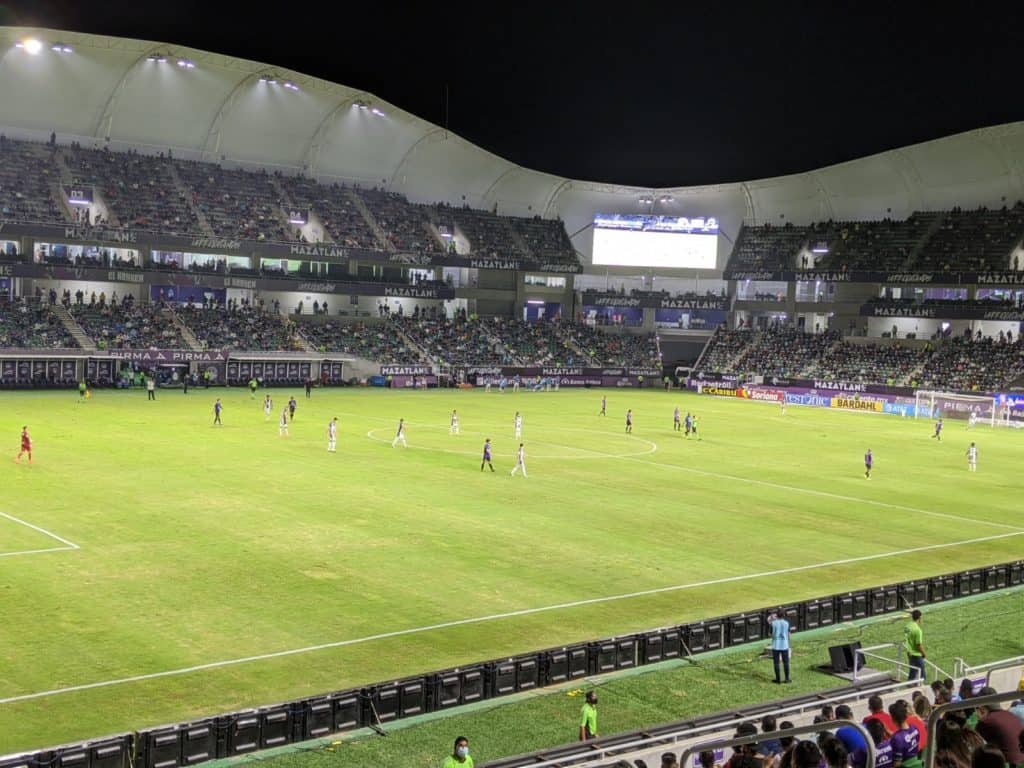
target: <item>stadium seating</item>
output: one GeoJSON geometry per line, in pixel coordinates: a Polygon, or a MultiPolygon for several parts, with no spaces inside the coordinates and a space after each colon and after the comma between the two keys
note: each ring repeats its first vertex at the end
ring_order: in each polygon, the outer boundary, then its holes
{"type": "Polygon", "coordinates": [[[715,333],[706,348],[700,361],[699,371],[714,373],[727,373],[733,371],[733,364],[748,348],[755,341],[757,334],[749,328],[730,330],[720,328],[715,333]]]}
{"type": "Polygon", "coordinates": [[[734,249],[728,267],[737,270],[759,271],[766,270],[778,271],[795,269],[796,256],[801,247],[808,242],[812,230],[808,227],[787,224],[781,227],[770,225],[744,227],[734,249]]]}
{"type": "Polygon", "coordinates": [[[580,324],[563,324],[559,329],[583,355],[584,364],[594,366],[661,367],[661,362],[657,349],[657,343],[654,336],[604,333],[591,326],[580,324]]]}
{"type": "Polygon", "coordinates": [[[1024,373],[1024,342],[1019,338],[1013,343],[1000,342],[989,338],[971,339],[964,337],[955,337],[936,347],[924,365],[920,382],[921,386],[928,389],[942,389],[989,392],[997,391],[1024,373]]]}
{"type": "Polygon", "coordinates": [[[53,158],[54,148],[48,145],[11,140],[0,136],[0,213],[3,217],[23,221],[66,224],[70,220],[54,196],[54,187],[59,181],[59,174],[53,158]]]}
{"type": "Polygon", "coordinates": [[[863,270],[899,270],[913,267],[911,260],[939,214],[915,214],[905,220],[893,220],[829,223],[829,252],[817,263],[820,268],[842,271],[863,270]]]}
{"type": "Polygon", "coordinates": [[[402,338],[386,324],[368,325],[361,323],[341,323],[333,321],[321,322],[302,322],[299,326],[300,333],[321,353],[337,352],[355,356],[386,364],[409,364],[419,361],[419,355],[405,344],[402,338]]]}
{"type": "Polygon", "coordinates": [[[410,251],[420,253],[437,253],[442,250],[441,245],[429,229],[429,221],[423,206],[413,205],[401,195],[375,189],[358,188],[353,191],[358,195],[386,235],[389,249],[399,251],[410,251]]]}
{"type": "Polygon", "coordinates": [[[176,188],[169,166],[170,160],[160,157],[141,155],[135,152],[112,152],[108,150],[91,150],[75,144],[62,151],[65,162],[72,171],[76,180],[96,186],[108,207],[122,226],[175,234],[201,234],[197,217],[184,193],[176,188]]]}
{"type": "Polygon", "coordinates": [[[293,323],[287,318],[250,307],[240,307],[230,311],[223,308],[204,309],[192,306],[185,306],[178,310],[179,316],[206,349],[277,351],[300,351],[304,347],[298,337],[293,323]]]}
{"type": "Polygon", "coordinates": [[[281,197],[275,188],[271,176],[265,172],[225,169],[219,165],[177,160],[176,165],[179,176],[192,190],[196,203],[217,236],[254,240],[274,240],[281,241],[294,239],[286,225],[281,197]]]}
{"type": "Polygon", "coordinates": [[[507,219],[512,228],[526,245],[530,255],[539,260],[566,263],[571,263],[576,260],[575,251],[561,220],[546,220],[536,216],[532,218],[511,217],[507,219]]]}
{"type": "Polygon", "coordinates": [[[1024,202],[1019,201],[1010,209],[990,210],[983,207],[972,211],[965,211],[958,208],[945,214],[940,226],[928,240],[915,264],[915,268],[935,271],[966,270],[1004,270],[1010,267],[1008,255],[1024,234],[1024,202]]]}
{"type": "Polygon", "coordinates": [[[310,210],[320,218],[328,234],[334,242],[348,247],[372,249],[381,247],[371,227],[357,207],[347,188],[334,184],[319,184],[312,180],[301,176],[281,176],[279,180],[285,192],[296,207],[310,210]]]}
{"type": "Polygon", "coordinates": [[[53,349],[74,348],[79,346],[49,306],[35,301],[0,301],[0,348],[38,349],[53,349]]]}
{"type": "Polygon", "coordinates": [[[457,208],[439,205],[437,209],[453,220],[470,241],[471,253],[475,256],[494,258],[519,258],[525,255],[515,242],[507,217],[501,217],[485,211],[465,207],[457,208]]]}
{"type": "Polygon", "coordinates": [[[97,345],[98,349],[145,349],[149,348],[172,349],[188,348],[177,326],[155,304],[137,304],[129,301],[115,305],[107,302],[104,297],[104,302],[76,304],[69,306],[72,315],[85,332],[97,345]]]}
{"type": "Polygon", "coordinates": [[[923,364],[928,353],[924,348],[910,348],[899,344],[877,345],[858,344],[846,341],[830,346],[819,359],[810,367],[809,374],[816,378],[851,382],[880,383],[896,386],[904,386],[911,383],[910,378],[923,364]]]}

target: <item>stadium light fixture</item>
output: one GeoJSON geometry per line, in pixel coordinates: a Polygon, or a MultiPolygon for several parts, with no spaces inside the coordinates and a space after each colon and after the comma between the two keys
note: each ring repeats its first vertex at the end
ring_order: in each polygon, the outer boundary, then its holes
{"type": "Polygon", "coordinates": [[[543,305],[545,302],[542,300],[527,300],[526,304],[531,305],[543,305]]]}
{"type": "Polygon", "coordinates": [[[823,246],[818,245],[812,249],[812,253],[819,254],[828,254],[828,248],[823,246]]]}
{"type": "Polygon", "coordinates": [[[379,109],[375,107],[371,109],[372,113],[377,116],[384,117],[385,113],[379,109]]]}
{"type": "Polygon", "coordinates": [[[195,69],[195,64],[191,60],[185,59],[177,59],[177,66],[181,68],[190,69],[195,69]]]}
{"type": "Polygon", "coordinates": [[[27,53],[31,55],[38,55],[41,51],[43,46],[42,42],[35,38],[27,38],[17,43],[16,42],[16,47],[23,49],[27,53]]]}
{"type": "Polygon", "coordinates": [[[658,203],[666,204],[674,202],[674,198],[670,195],[664,195],[658,198],[658,203]]]}
{"type": "Polygon", "coordinates": [[[158,53],[154,53],[147,56],[147,60],[159,63],[167,63],[167,55],[158,53]]]}
{"type": "Polygon", "coordinates": [[[55,52],[62,53],[72,53],[73,49],[68,45],[60,42],[56,42],[51,46],[51,50],[55,52]]]}

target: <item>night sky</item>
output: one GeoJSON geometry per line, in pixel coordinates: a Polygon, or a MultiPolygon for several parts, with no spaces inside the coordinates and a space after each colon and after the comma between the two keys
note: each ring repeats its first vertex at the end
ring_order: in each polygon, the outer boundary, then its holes
{"type": "Polygon", "coordinates": [[[217,2],[83,2],[79,0],[34,0],[0,5],[3,23],[43,26],[181,44],[273,64],[369,91],[412,113],[450,129],[494,153],[531,168],[573,178],[656,187],[739,181],[802,171],[970,129],[1024,119],[1024,15],[1013,6],[956,3],[957,13],[941,12],[936,4],[886,3],[616,3],[617,12],[601,12],[597,3],[477,3],[462,10],[457,3],[332,3],[334,20],[308,14],[318,3],[272,3],[273,13],[217,2]]]}

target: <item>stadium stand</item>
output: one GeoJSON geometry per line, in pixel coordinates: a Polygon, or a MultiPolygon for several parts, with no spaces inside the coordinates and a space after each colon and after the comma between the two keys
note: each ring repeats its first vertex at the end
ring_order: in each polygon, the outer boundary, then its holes
{"type": "Polygon", "coordinates": [[[11,140],[0,135],[0,213],[5,217],[21,221],[56,223],[66,224],[69,220],[54,196],[54,187],[59,181],[59,174],[53,159],[54,147],[36,143],[11,140]]]}
{"type": "Polygon", "coordinates": [[[660,367],[661,363],[658,353],[656,338],[652,335],[607,334],[585,324],[565,324],[559,327],[567,339],[583,353],[585,362],[590,365],[601,366],[660,367]]]}
{"type": "Polygon", "coordinates": [[[425,253],[437,253],[442,250],[439,242],[429,229],[429,221],[423,206],[413,205],[403,196],[381,190],[357,188],[353,191],[364,203],[386,235],[388,245],[392,250],[425,253]]]}
{"type": "Polygon", "coordinates": [[[180,177],[192,190],[195,201],[217,236],[255,240],[293,240],[285,221],[280,197],[268,173],[240,170],[229,170],[214,164],[175,160],[176,168],[180,177]]]}
{"type": "Polygon", "coordinates": [[[157,305],[125,301],[119,304],[107,302],[105,296],[93,303],[73,304],[69,308],[74,318],[99,349],[183,349],[188,347],[178,329],[170,319],[165,316],[157,305]]]}
{"type": "Polygon", "coordinates": [[[1008,343],[989,338],[977,338],[955,337],[936,347],[925,363],[921,375],[921,386],[926,388],[990,392],[999,390],[1024,373],[1024,342],[1019,338],[1014,342],[1008,343]]]}
{"type": "Polygon", "coordinates": [[[497,365],[503,363],[504,355],[501,341],[493,336],[484,322],[461,317],[451,320],[416,319],[409,317],[392,316],[391,322],[401,329],[413,343],[425,351],[430,358],[451,365],[497,365]]]}
{"type": "Polygon", "coordinates": [[[347,188],[337,184],[320,184],[308,178],[300,176],[281,176],[278,181],[296,207],[309,209],[319,217],[331,239],[335,242],[349,247],[360,248],[376,248],[380,246],[372,229],[354,202],[347,188]]]}
{"type": "Polygon", "coordinates": [[[731,269],[752,271],[771,270],[775,271],[795,268],[795,257],[800,248],[807,242],[812,230],[806,227],[787,224],[782,227],[767,225],[744,227],[733,250],[729,265],[731,269]]]}
{"type": "Polygon", "coordinates": [[[170,159],[144,155],[134,152],[116,152],[86,149],[77,144],[73,144],[62,152],[65,162],[77,180],[98,187],[104,201],[122,226],[175,234],[200,234],[202,229],[185,193],[176,187],[170,169],[170,159]]]}
{"type": "Polygon", "coordinates": [[[14,302],[0,300],[0,348],[37,349],[51,349],[74,348],[79,346],[60,320],[48,306],[36,301],[19,300],[14,302]]]}
{"type": "Polygon", "coordinates": [[[730,330],[719,328],[708,343],[701,359],[698,370],[703,372],[718,373],[732,372],[734,368],[733,363],[745,353],[756,337],[756,333],[748,328],[730,330]]]}
{"type": "Polygon", "coordinates": [[[288,318],[267,312],[259,308],[243,306],[232,309],[218,308],[204,309],[193,306],[185,306],[179,309],[179,316],[206,349],[278,351],[299,351],[304,347],[296,334],[295,326],[288,318]]]}
{"type": "Polygon", "coordinates": [[[1024,202],[1019,201],[1011,208],[1004,207],[999,210],[990,210],[984,207],[971,211],[956,208],[946,214],[938,228],[925,244],[914,268],[938,271],[949,271],[953,269],[985,271],[990,270],[1003,270],[1011,267],[1009,261],[1011,249],[1019,243],[1024,235],[1024,202]]]}
{"type": "Polygon", "coordinates": [[[336,352],[348,354],[386,364],[407,364],[418,360],[420,355],[404,343],[402,337],[385,324],[371,325],[360,323],[341,323],[333,321],[321,322],[301,322],[298,330],[310,343],[314,348],[323,353],[336,352]]]}
{"type": "Polygon", "coordinates": [[[908,268],[912,266],[910,261],[941,214],[932,213],[916,213],[906,220],[892,220],[828,223],[826,231],[834,234],[830,241],[829,252],[817,265],[823,268],[843,271],[854,270],[895,270],[908,268]]]}
{"type": "Polygon", "coordinates": [[[858,344],[844,341],[833,345],[809,368],[809,374],[816,378],[840,381],[871,383],[882,383],[894,386],[903,386],[911,383],[910,378],[923,365],[927,352],[924,348],[912,348],[898,344],[858,344]]]}
{"type": "Polygon", "coordinates": [[[536,217],[530,218],[509,217],[508,222],[524,243],[532,256],[540,260],[567,263],[572,263],[576,261],[575,251],[561,220],[546,220],[536,217]]]}
{"type": "Polygon", "coordinates": [[[503,258],[516,258],[523,255],[513,238],[512,230],[507,217],[501,217],[485,211],[465,207],[457,208],[439,204],[436,209],[445,216],[452,218],[469,240],[472,254],[480,257],[503,258]]]}

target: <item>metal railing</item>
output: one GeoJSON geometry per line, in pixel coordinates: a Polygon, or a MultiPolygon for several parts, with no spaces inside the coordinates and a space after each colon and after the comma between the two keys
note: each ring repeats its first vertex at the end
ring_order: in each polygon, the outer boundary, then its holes
{"type": "MultiPolygon", "coordinates": [[[[893,643],[885,643],[866,648],[856,649],[853,655],[853,681],[858,681],[858,669],[862,666],[858,664],[858,657],[862,656],[874,658],[894,664],[897,669],[897,676],[901,670],[908,670],[907,679],[910,680],[909,670],[914,669],[908,662],[901,661],[903,648],[901,644],[893,643]],[[894,647],[898,650],[894,659],[870,651],[894,647]]],[[[950,675],[928,659],[924,658],[925,665],[931,668],[940,679],[950,677],[950,675]]]]}
{"type": "Polygon", "coordinates": [[[965,660],[961,657],[954,658],[954,678],[968,677],[981,672],[986,672],[989,680],[993,671],[1020,665],[1024,665],[1024,655],[1021,655],[1001,660],[973,666],[967,664],[965,660]]]}
{"type": "Polygon", "coordinates": [[[682,768],[690,765],[693,755],[703,751],[711,751],[776,739],[789,738],[804,735],[815,734],[830,730],[835,727],[837,722],[842,722],[843,727],[850,727],[856,729],[862,736],[867,748],[866,766],[875,766],[876,751],[873,739],[862,724],[851,721],[829,721],[768,733],[756,733],[751,735],[699,744],[689,747],[680,755],[679,764],[682,768]]]}
{"type": "MultiPolygon", "coordinates": [[[[570,765],[592,765],[594,760],[617,759],[622,755],[662,746],[667,746],[708,734],[734,727],[737,721],[734,716],[714,723],[688,728],[681,727],[677,732],[642,736],[630,741],[616,741],[603,745],[591,742],[579,743],[580,751],[576,754],[561,754],[556,757],[530,762],[530,768],[564,768],[570,765]]],[[[770,710],[780,720],[812,710],[817,710],[828,704],[836,705],[896,691],[915,687],[910,681],[894,682],[887,680],[876,685],[867,685],[855,692],[847,691],[832,696],[816,697],[811,700],[770,710]]],[[[782,731],[783,736],[799,735],[800,729],[782,731]]],[[[835,726],[835,721],[819,724],[819,730],[835,726]]],[[[773,736],[761,733],[754,740],[765,740],[773,736]]],[[[756,716],[763,714],[765,710],[759,709],[756,716]]]]}
{"type": "Polygon", "coordinates": [[[934,762],[936,738],[936,727],[940,719],[948,712],[975,709],[980,706],[1017,700],[1023,696],[1019,690],[990,695],[973,697],[966,700],[941,705],[933,709],[927,724],[927,732],[930,737],[927,742],[923,755],[923,761],[925,768],[930,768],[934,762]]]}

